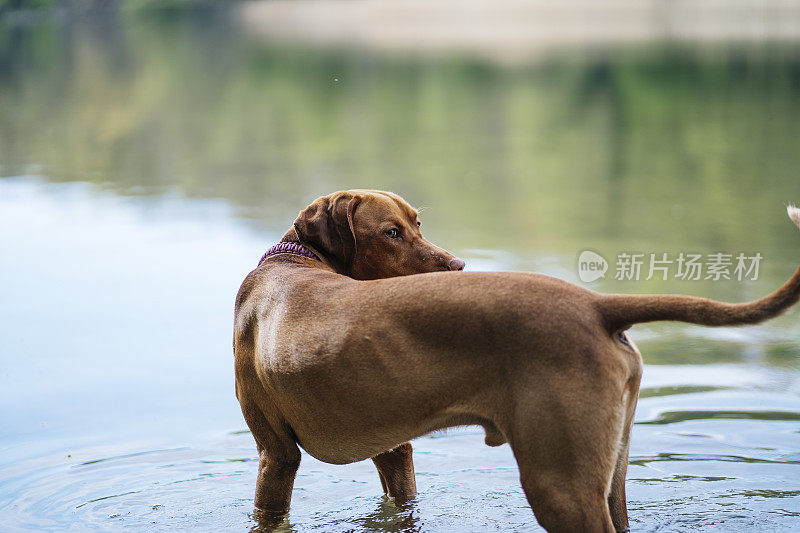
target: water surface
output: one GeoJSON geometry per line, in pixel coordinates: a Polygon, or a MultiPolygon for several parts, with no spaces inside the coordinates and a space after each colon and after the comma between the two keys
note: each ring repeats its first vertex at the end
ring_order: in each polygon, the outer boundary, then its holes
{"type": "MultiPolygon", "coordinates": [[[[800,56],[791,45],[701,49],[656,44],[596,58],[569,51],[528,66],[499,67],[462,57],[400,58],[265,44],[245,36],[226,12],[160,17],[112,11],[94,22],[50,17],[0,27],[0,472],[0,522],[5,530],[247,530],[260,527],[251,507],[258,458],[234,397],[231,340],[233,298],[242,279],[311,199],[343,187],[374,187],[394,190],[422,209],[423,229],[431,240],[466,258],[470,270],[534,270],[577,282],[576,256],[588,248],[611,260],[619,253],[761,253],[764,258],[757,281],[613,280],[613,274],[585,286],[607,292],[678,292],[735,301],[763,296],[788,278],[800,259],[800,235],[784,216],[785,202],[800,202],[800,56]]],[[[628,475],[629,513],[635,530],[790,531],[800,528],[800,313],[795,310],[775,321],[745,329],[656,324],[632,329],[646,362],[628,475]]],[[[279,529],[287,531],[510,531],[534,527],[509,447],[488,448],[476,427],[420,437],[414,444],[420,496],[401,509],[383,497],[371,462],[332,467],[304,455],[295,488],[292,511],[279,529]]]]}

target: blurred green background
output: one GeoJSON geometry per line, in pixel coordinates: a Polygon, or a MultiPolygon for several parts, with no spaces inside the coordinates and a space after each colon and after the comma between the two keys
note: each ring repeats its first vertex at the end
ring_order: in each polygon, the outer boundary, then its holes
{"type": "MultiPolygon", "coordinates": [[[[467,260],[467,270],[534,270],[578,282],[576,261],[582,250],[594,250],[612,263],[605,279],[583,285],[604,292],[674,292],[738,301],[762,297],[786,280],[800,261],[800,233],[786,218],[785,204],[800,201],[800,39],[769,36],[738,39],[645,38],[596,46],[555,36],[556,46],[513,58],[461,48],[388,50],[357,31],[358,45],[316,39],[339,10],[375,9],[376,2],[341,2],[309,23],[301,18],[284,39],[274,31],[293,2],[260,2],[266,18],[258,19],[249,2],[28,2],[0,0],[0,279],[0,417],[10,428],[0,436],[0,522],[22,530],[67,527],[186,529],[213,517],[216,529],[250,528],[256,452],[233,395],[230,340],[233,299],[239,282],[312,199],[345,187],[393,190],[421,209],[425,236],[467,260]],[[620,252],[762,254],[758,280],[684,281],[679,279],[615,281],[613,260],[620,252]]],[[[797,444],[800,383],[797,309],[778,319],[749,329],[709,329],[676,324],[639,325],[632,330],[647,363],[633,443],[629,495],[632,519],[639,529],[793,530],[800,489],[797,444]]],[[[398,510],[380,497],[370,465],[344,470],[314,462],[298,480],[294,526],[332,531],[518,530],[533,524],[507,447],[487,452],[479,435],[467,432],[418,440],[422,512],[398,510]]],[[[667,9],[693,4],[643,2],[667,9]]]]}
{"type": "Polygon", "coordinates": [[[600,57],[567,49],[531,65],[504,67],[457,55],[431,58],[379,57],[366,51],[340,51],[263,43],[242,33],[228,10],[209,9],[174,15],[173,11],[118,8],[63,22],[60,17],[4,29],[0,35],[0,159],[5,176],[34,169],[56,181],[87,180],[127,195],[157,195],[172,189],[191,197],[226,198],[244,219],[285,226],[313,196],[348,187],[390,188],[425,208],[426,229],[452,247],[541,250],[573,254],[588,246],[615,254],[614,243],[654,251],[761,248],[769,261],[796,242],[780,211],[785,203],[800,199],[800,55],[796,46],[769,45],[693,47],[661,43],[631,47],[600,57]]]}

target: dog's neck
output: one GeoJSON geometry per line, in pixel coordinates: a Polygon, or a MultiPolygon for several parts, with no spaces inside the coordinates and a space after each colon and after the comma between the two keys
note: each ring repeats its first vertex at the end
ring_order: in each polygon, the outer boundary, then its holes
{"type": "Polygon", "coordinates": [[[301,243],[298,236],[296,230],[293,225],[284,235],[279,242],[284,243],[284,242],[293,243],[301,243]]]}
{"type": "Polygon", "coordinates": [[[272,255],[283,254],[287,253],[307,257],[312,259],[319,260],[317,256],[310,250],[298,242],[281,242],[275,245],[274,245],[268,249],[259,262],[259,264],[272,255]]]}
{"type": "Polygon", "coordinates": [[[294,228],[290,228],[278,244],[271,246],[261,258],[258,264],[261,265],[268,257],[279,254],[292,254],[310,258],[316,260],[320,260],[315,253],[304,246],[300,241],[294,228]]]}

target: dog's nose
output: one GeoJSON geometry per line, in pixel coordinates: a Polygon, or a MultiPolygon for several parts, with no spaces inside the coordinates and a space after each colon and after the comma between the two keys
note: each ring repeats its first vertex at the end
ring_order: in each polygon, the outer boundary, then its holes
{"type": "Polygon", "coordinates": [[[449,261],[448,265],[448,269],[452,271],[460,271],[464,269],[466,263],[462,259],[454,258],[449,261]]]}

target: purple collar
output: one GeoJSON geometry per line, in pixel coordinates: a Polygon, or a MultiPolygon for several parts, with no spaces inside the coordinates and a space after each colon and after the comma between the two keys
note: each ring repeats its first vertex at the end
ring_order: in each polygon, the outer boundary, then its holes
{"type": "Polygon", "coordinates": [[[288,253],[302,256],[317,260],[319,259],[316,255],[301,244],[297,242],[281,242],[269,248],[259,261],[259,265],[270,256],[283,253],[288,253]]]}

